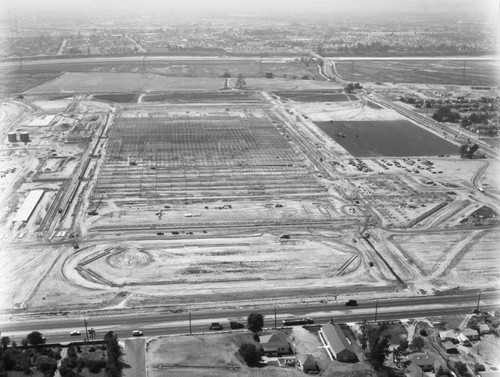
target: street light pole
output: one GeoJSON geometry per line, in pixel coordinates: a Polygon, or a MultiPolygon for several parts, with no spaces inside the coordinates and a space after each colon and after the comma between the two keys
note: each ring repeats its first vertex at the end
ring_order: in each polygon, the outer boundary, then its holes
{"type": "Polygon", "coordinates": [[[276,330],[277,326],[277,319],[276,306],[274,306],[274,327],[276,330]]]}
{"type": "Polygon", "coordinates": [[[87,325],[87,321],[88,320],[84,319],[84,323],[86,336],[86,342],[90,341],[89,340],[88,329],[87,325]]]}
{"type": "Polygon", "coordinates": [[[189,332],[191,336],[192,334],[192,329],[191,316],[191,312],[189,312],[189,332]]]}
{"type": "Polygon", "coordinates": [[[375,322],[377,322],[378,305],[378,300],[376,301],[375,312],[375,322]]]}
{"type": "Polygon", "coordinates": [[[479,291],[478,301],[477,302],[477,306],[475,312],[478,313],[480,312],[479,307],[480,307],[481,291],[479,291]]]}

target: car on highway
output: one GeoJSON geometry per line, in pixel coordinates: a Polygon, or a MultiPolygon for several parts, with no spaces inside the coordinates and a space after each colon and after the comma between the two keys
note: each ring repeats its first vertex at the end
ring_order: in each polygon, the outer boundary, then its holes
{"type": "Polygon", "coordinates": [[[219,324],[221,323],[216,322],[215,323],[211,323],[211,326],[210,324],[209,330],[218,331],[223,330],[223,326],[221,325],[219,324]]]}
{"type": "Polygon", "coordinates": [[[358,300],[350,300],[344,304],[346,305],[344,306],[357,306],[359,305],[357,301],[358,300]]]}
{"type": "Polygon", "coordinates": [[[81,332],[79,331],[74,330],[76,331],[71,331],[70,334],[70,336],[80,336],[81,334],[81,332]]]}
{"type": "Polygon", "coordinates": [[[143,336],[143,332],[139,330],[133,330],[132,333],[133,336],[143,336]]]}

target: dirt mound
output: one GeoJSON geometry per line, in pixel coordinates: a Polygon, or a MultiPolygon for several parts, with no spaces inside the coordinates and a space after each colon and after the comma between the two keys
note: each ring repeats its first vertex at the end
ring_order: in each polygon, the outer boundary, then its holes
{"type": "Polygon", "coordinates": [[[113,254],[106,259],[109,265],[119,268],[124,267],[143,267],[148,265],[154,261],[153,257],[148,253],[144,251],[140,250],[133,250],[127,249],[113,254]]]}

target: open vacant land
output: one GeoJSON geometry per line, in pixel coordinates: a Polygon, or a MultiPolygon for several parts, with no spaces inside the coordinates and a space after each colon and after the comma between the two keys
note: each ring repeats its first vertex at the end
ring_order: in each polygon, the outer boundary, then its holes
{"type": "Polygon", "coordinates": [[[161,338],[155,339],[149,343],[147,352],[148,366],[148,376],[157,377],[166,375],[175,377],[200,376],[219,377],[217,376],[242,377],[286,377],[303,376],[303,373],[292,367],[285,368],[269,365],[256,368],[249,368],[238,354],[238,347],[244,343],[255,343],[249,333],[219,334],[161,338]]]}
{"type": "MultiPolygon", "coordinates": [[[[29,90],[26,94],[69,93],[114,93],[119,92],[132,93],[150,91],[154,92],[173,91],[187,91],[210,90],[215,91],[224,89],[225,79],[212,77],[178,77],[164,76],[152,73],[124,73],[120,72],[102,73],[82,73],[68,72],[54,80],[40,85],[29,90]]],[[[269,90],[278,89],[291,90],[299,88],[308,89],[319,89],[331,87],[331,84],[324,81],[282,78],[278,79],[246,78],[246,90],[269,90]]],[[[234,86],[236,79],[230,79],[230,86],[234,86]]]]}
{"type": "Polygon", "coordinates": [[[500,81],[500,75],[495,61],[461,61],[458,57],[457,60],[437,61],[357,61],[336,63],[339,75],[351,81],[358,82],[368,81],[373,82],[419,83],[428,84],[465,85],[496,86],[500,81]]]}
{"type": "Polygon", "coordinates": [[[349,101],[359,99],[354,95],[344,93],[342,89],[335,91],[330,90],[326,91],[308,91],[304,90],[298,91],[293,91],[285,92],[287,91],[274,92],[274,94],[285,99],[288,99],[299,102],[326,102],[349,101]]]}

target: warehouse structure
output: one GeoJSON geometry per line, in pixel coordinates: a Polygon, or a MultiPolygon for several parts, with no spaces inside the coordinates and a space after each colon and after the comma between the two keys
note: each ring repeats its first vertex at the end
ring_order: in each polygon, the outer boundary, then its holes
{"type": "Polygon", "coordinates": [[[16,215],[13,221],[18,222],[27,222],[33,213],[36,207],[40,201],[44,193],[44,190],[34,190],[30,191],[16,215]]]}

